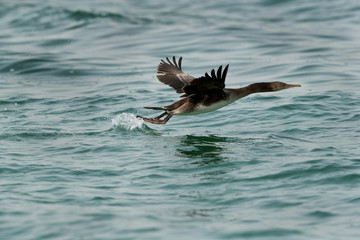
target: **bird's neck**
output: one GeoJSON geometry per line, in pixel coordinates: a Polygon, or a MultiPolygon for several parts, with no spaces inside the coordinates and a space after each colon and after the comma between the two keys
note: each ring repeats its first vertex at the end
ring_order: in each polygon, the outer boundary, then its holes
{"type": "Polygon", "coordinates": [[[228,89],[230,91],[231,95],[237,99],[239,99],[251,94],[255,93],[264,92],[269,92],[273,91],[270,87],[269,83],[263,82],[259,83],[257,83],[251,84],[247,86],[242,88],[228,89]]]}

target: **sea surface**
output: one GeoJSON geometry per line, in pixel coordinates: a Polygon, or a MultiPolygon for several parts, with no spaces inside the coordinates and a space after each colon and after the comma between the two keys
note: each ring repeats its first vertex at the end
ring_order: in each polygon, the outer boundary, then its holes
{"type": "Polygon", "coordinates": [[[360,233],[360,5],[358,0],[250,0],[246,1],[224,0],[195,1],[89,0],[85,1],[55,0],[0,1],[0,239],[8,240],[73,239],[314,239],[359,239],[360,233]],[[183,56],[183,72],[199,77],[221,65],[230,64],[226,87],[234,88],[265,81],[281,81],[303,86],[278,92],[253,94],[215,112],[194,116],[174,116],[165,126],[146,123],[134,116],[156,117],[160,112],[142,108],[146,106],[166,106],[180,99],[176,92],[156,79],[156,68],[162,58],[183,56]]]}

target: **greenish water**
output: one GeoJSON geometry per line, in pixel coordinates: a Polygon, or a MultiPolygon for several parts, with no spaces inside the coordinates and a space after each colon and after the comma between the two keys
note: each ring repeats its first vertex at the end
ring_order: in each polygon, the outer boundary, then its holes
{"type": "Polygon", "coordinates": [[[291,0],[215,1],[113,1],[43,1],[26,0],[0,2],[0,231],[1,239],[359,239],[360,227],[360,127],[360,4],[354,0],[303,1],[291,0]],[[227,87],[238,87],[260,81],[280,81],[299,84],[303,87],[279,92],[252,95],[214,112],[196,116],[175,116],[165,125],[151,125],[135,118],[137,114],[152,117],[158,113],[141,107],[168,105],[180,97],[172,90],[156,80],[156,68],[162,57],[183,56],[183,70],[191,75],[199,76],[221,65],[230,64],[227,87]]]}

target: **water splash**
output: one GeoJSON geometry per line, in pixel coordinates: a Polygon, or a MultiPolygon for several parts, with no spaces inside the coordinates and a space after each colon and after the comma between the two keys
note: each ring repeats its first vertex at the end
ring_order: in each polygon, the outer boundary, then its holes
{"type": "Polygon", "coordinates": [[[122,113],[117,115],[112,119],[112,126],[115,127],[120,127],[129,130],[137,129],[142,128],[143,124],[144,126],[144,122],[142,119],[135,117],[137,116],[131,113],[122,113]]]}

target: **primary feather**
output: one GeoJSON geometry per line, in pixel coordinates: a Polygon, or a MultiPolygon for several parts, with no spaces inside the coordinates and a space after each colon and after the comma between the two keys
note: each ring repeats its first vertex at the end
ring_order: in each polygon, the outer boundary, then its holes
{"type": "Polygon", "coordinates": [[[175,89],[177,93],[184,93],[183,88],[191,83],[192,80],[196,78],[190,75],[183,72],[181,68],[182,58],[183,57],[180,57],[178,62],[176,62],[176,58],[174,56],[173,58],[173,62],[170,61],[169,58],[166,58],[167,62],[166,62],[162,59],[157,69],[157,73],[161,74],[162,75],[157,75],[157,78],[163,83],[170,86],[175,89]]]}

